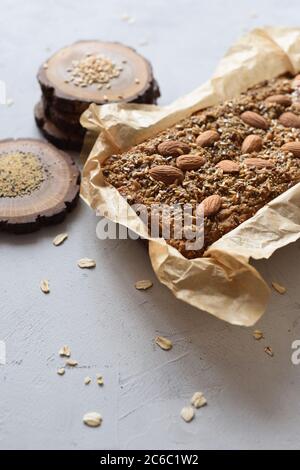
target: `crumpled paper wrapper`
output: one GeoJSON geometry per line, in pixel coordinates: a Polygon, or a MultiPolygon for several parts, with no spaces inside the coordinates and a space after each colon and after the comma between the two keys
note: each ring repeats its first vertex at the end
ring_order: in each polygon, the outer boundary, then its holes
{"type": "Polygon", "coordinates": [[[185,258],[175,249],[167,244],[165,240],[149,238],[148,232],[140,219],[116,190],[105,182],[101,169],[101,163],[112,154],[120,153],[143,141],[195,112],[235,96],[261,81],[275,77],[286,72],[297,73],[300,69],[300,28],[271,28],[255,29],[243,37],[232,47],[221,61],[212,79],[189,94],[164,107],[128,104],[111,104],[100,107],[93,104],[82,116],[81,122],[84,127],[98,135],[84,168],[81,191],[82,198],[99,214],[115,222],[123,225],[140,236],[149,240],[149,253],[153,268],[159,280],[169,288],[177,298],[232,324],[250,326],[254,324],[265,311],[270,293],[270,289],[260,275],[249,263],[250,258],[258,259],[270,257],[274,251],[300,238],[300,184],[295,186],[260,210],[256,215],[213,244],[207,252],[205,257],[189,260],[185,258]]]}

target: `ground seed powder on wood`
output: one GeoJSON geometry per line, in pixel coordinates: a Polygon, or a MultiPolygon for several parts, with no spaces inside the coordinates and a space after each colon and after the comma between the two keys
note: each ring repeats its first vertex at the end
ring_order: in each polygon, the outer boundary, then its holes
{"type": "Polygon", "coordinates": [[[38,189],[45,178],[45,171],[38,157],[32,153],[14,152],[15,153],[0,154],[0,197],[14,198],[15,197],[22,197],[26,195],[29,195],[34,191],[38,189]]]}

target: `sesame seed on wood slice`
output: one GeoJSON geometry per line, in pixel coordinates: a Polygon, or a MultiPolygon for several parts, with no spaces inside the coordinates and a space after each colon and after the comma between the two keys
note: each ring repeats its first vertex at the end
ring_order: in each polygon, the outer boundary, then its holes
{"type": "Polygon", "coordinates": [[[63,112],[72,112],[80,114],[86,110],[91,103],[102,104],[109,102],[136,102],[154,104],[160,95],[159,88],[154,78],[150,63],[133,49],[119,43],[95,41],[79,41],[58,51],[41,66],[37,77],[46,100],[52,107],[63,112]],[[100,73],[104,81],[103,85],[99,81],[100,73]],[[101,69],[101,62],[106,66],[101,69]]]}
{"type": "Polygon", "coordinates": [[[2,163],[0,178],[1,187],[0,198],[0,229],[15,233],[27,233],[37,230],[43,226],[60,222],[64,219],[66,215],[77,203],[79,194],[80,173],[70,156],[60,151],[51,145],[35,139],[19,139],[17,140],[6,140],[0,141],[0,168],[2,163]],[[1,175],[3,180],[1,183],[1,175]]]}

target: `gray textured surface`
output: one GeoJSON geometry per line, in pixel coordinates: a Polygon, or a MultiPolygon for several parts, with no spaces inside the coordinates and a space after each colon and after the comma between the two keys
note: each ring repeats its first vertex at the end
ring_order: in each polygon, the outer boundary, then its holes
{"type": "MultiPolygon", "coordinates": [[[[28,236],[17,237],[0,234],[0,278],[1,294],[0,339],[7,341],[7,365],[0,367],[0,449],[60,448],[74,449],[131,448],[299,448],[300,420],[300,367],[291,365],[291,342],[300,337],[299,280],[300,243],[284,248],[268,261],[255,264],[268,281],[275,279],[289,287],[286,296],[273,294],[268,311],[258,325],[265,333],[266,341],[254,342],[250,330],[229,326],[174,299],[170,293],[156,282],[151,292],[137,292],[133,286],[137,279],[154,278],[146,251],[142,244],[132,241],[98,241],[95,236],[96,216],[82,203],[63,225],[28,236]],[[186,425],[179,417],[180,410],[188,401],[192,392],[203,389],[210,405],[199,411],[194,421],[186,425]],[[56,353],[64,342],[70,345],[80,366],[61,377],[56,376],[56,369],[62,362],[56,353]],[[82,414],[99,409],[104,418],[102,429],[87,429],[82,423],[82,414]],[[174,349],[167,353],[155,348],[152,340],[158,333],[172,337],[174,349]],[[97,259],[97,270],[85,273],[76,267],[76,260],[85,255],[97,259]],[[98,372],[104,373],[105,385],[102,390],[94,383],[87,387],[82,384],[86,375],[94,376],[98,372]],[[64,246],[55,249],[51,243],[53,236],[66,229],[71,236],[64,246]],[[50,278],[51,294],[45,297],[38,289],[41,278],[50,278]],[[269,343],[276,355],[271,359],[262,350],[269,343]]],[[[137,48],[152,61],[163,95],[161,103],[167,103],[197,86],[210,76],[224,52],[239,35],[256,25],[273,24],[293,25],[299,16],[299,1],[178,1],[137,1],[20,0],[1,0],[0,31],[0,78],[6,81],[9,95],[16,103],[9,108],[0,105],[0,138],[37,136],[31,111],[40,94],[34,77],[38,66],[53,50],[80,38],[97,38],[122,41],[137,48]],[[119,20],[124,11],[137,18],[133,25],[119,20]],[[146,46],[138,46],[144,40],[150,43],[146,46]]]]}

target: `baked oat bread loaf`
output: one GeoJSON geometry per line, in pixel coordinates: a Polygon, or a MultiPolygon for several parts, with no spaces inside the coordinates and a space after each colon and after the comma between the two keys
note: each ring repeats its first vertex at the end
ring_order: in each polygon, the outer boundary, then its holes
{"type": "Polygon", "coordinates": [[[300,77],[283,76],[255,86],[235,99],[197,113],[141,144],[120,155],[112,155],[103,166],[103,173],[107,182],[115,186],[130,204],[144,204],[150,212],[152,204],[184,205],[191,204],[195,210],[200,203],[204,210],[204,247],[199,250],[186,250],[186,239],[169,239],[168,242],[188,258],[200,257],[211,244],[255,214],[263,206],[300,181],[300,77]]]}

